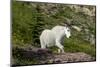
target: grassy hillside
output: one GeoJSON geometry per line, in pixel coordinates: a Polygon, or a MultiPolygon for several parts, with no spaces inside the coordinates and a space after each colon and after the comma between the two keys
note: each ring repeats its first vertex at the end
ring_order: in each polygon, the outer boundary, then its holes
{"type": "MultiPolygon", "coordinates": [[[[46,29],[50,29],[55,26],[57,25],[61,25],[62,23],[67,21],[69,20],[75,25],[81,28],[83,30],[80,32],[76,31],[75,29],[71,29],[71,38],[67,39],[65,37],[64,44],[65,48],[64,48],[66,52],[84,52],[94,57],[96,57],[96,53],[95,38],[96,32],[95,34],[96,29],[95,24],[96,26],[95,11],[95,6],[91,6],[75,5],[58,4],[40,3],[22,2],[17,1],[13,1],[12,4],[12,46],[15,47],[17,47],[16,46],[20,48],[21,47],[25,47],[25,48],[31,45],[33,46],[31,47],[40,47],[40,44],[39,37],[42,31],[42,30],[46,29]],[[92,43],[93,42],[95,43],[92,43]]],[[[25,60],[25,64],[30,64],[34,62],[35,63],[34,61],[28,61],[30,60],[26,61],[25,60]]],[[[51,49],[55,51],[56,51],[57,48],[55,47],[51,49]]],[[[16,63],[20,60],[15,60],[15,64],[16,63]]],[[[16,59],[15,57],[14,59],[16,59]]],[[[22,59],[21,61],[23,61],[22,59]]]]}

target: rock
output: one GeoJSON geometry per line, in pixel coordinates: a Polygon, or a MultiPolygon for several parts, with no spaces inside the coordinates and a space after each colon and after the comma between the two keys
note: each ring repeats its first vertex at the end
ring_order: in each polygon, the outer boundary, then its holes
{"type": "Polygon", "coordinates": [[[62,61],[62,59],[58,58],[57,58],[52,62],[57,63],[61,63],[62,61]]]}
{"type": "Polygon", "coordinates": [[[54,55],[54,58],[51,59],[55,59],[52,61],[55,63],[69,63],[72,62],[70,63],[75,62],[80,62],[93,61],[94,60],[93,57],[90,56],[90,55],[80,52],[78,53],[67,53],[58,55],[54,55]]]}
{"type": "Polygon", "coordinates": [[[22,48],[18,48],[18,47],[14,49],[17,49],[13,51],[13,56],[15,56],[16,54],[17,59],[22,59],[26,60],[24,59],[28,60],[26,59],[32,60],[33,59],[39,62],[36,64],[53,64],[57,63],[55,64],[62,63],[72,63],[75,62],[73,63],[78,62],[82,62],[91,61],[95,61],[95,58],[94,58],[89,55],[85,53],[80,52],[74,53],[67,53],[59,54],[55,53],[57,54],[53,53],[51,53],[53,52],[47,49],[35,48],[30,49],[32,50],[26,50],[22,48]]]}
{"type": "Polygon", "coordinates": [[[82,29],[77,26],[72,26],[72,28],[73,28],[80,32],[81,30],[82,29]]]}
{"type": "Polygon", "coordinates": [[[33,60],[31,59],[42,60],[48,58],[48,56],[52,55],[52,52],[51,51],[47,49],[35,48],[31,48],[31,50],[29,49],[21,48],[15,47],[17,48],[13,48],[13,55],[15,55],[20,58],[27,59],[33,60]]]}

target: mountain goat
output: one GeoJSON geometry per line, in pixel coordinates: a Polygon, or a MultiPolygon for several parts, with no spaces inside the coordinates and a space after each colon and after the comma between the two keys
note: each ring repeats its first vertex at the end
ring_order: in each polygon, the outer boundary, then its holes
{"type": "Polygon", "coordinates": [[[56,46],[60,49],[58,49],[59,54],[60,52],[64,53],[64,45],[63,47],[62,43],[65,35],[68,39],[71,35],[70,30],[68,27],[62,26],[56,26],[51,29],[52,30],[47,29],[43,30],[43,31],[40,36],[41,49],[42,48],[50,47],[52,46],[56,46]]]}

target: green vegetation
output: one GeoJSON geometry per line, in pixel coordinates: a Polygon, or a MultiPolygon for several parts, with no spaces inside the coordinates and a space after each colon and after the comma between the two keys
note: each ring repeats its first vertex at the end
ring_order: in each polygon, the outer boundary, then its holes
{"type": "MultiPolygon", "coordinates": [[[[42,3],[37,3],[25,2],[13,1],[12,4],[12,46],[16,46],[20,48],[21,47],[29,47],[27,46],[32,45],[34,47],[40,47],[39,36],[41,34],[42,30],[46,29],[50,29],[55,26],[58,25],[59,25],[66,21],[66,19],[68,19],[72,21],[71,23],[73,23],[81,28],[82,28],[82,32],[79,32],[73,29],[71,31],[72,35],[71,38],[67,39],[65,38],[64,44],[65,48],[64,48],[66,52],[84,52],[96,58],[96,46],[91,44],[88,40],[85,40],[85,38],[86,38],[92,34],[95,36],[96,26],[95,28],[96,23],[95,20],[95,16],[90,16],[81,12],[76,12],[74,8],[70,8],[69,6],[71,5],[60,4],[56,4],[42,3]],[[88,30],[88,32],[86,31],[84,30],[88,30]]],[[[33,60],[24,59],[24,60],[20,58],[20,60],[18,59],[19,55],[18,57],[14,57],[14,60],[15,64],[34,64],[39,62],[34,62],[34,58],[33,60]]],[[[88,6],[87,8],[91,10],[92,10],[92,7],[96,8],[94,7],[96,6],[88,6]]],[[[54,47],[53,49],[55,52],[56,48],[56,47],[54,47]]],[[[83,6],[85,7],[87,6],[83,6]]]]}
{"type": "Polygon", "coordinates": [[[76,38],[71,38],[73,39],[69,38],[71,39],[66,39],[65,44],[66,49],[65,47],[66,52],[83,52],[89,54],[90,54],[90,55],[95,57],[96,55],[96,50],[94,45],[90,45],[88,42],[80,41],[80,40],[76,38]]]}

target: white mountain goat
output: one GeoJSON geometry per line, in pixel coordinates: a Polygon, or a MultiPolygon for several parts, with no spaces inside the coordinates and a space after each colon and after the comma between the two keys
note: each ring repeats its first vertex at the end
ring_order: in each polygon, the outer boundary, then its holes
{"type": "Polygon", "coordinates": [[[65,35],[68,39],[71,35],[70,30],[68,27],[64,26],[56,26],[51,29],[52,30],[47,29],[43,30],[42,35],[41,33],[40,38],[41,48],[44,48],[52,46],[56,46],[60,49],[58,49],[59,54],[60,52],[64,53],[64,45],[63,47],[62,43],[65,35]]]}

